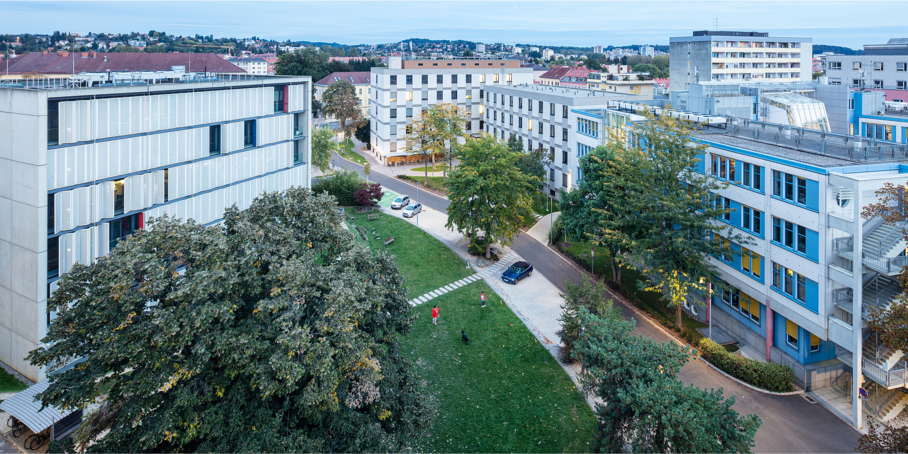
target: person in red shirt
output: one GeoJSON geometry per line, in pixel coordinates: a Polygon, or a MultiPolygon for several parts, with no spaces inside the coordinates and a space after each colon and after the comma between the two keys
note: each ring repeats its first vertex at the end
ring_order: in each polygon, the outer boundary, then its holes
{"type": "Polygon", "coordinates": [[[480,307],[486,307],[486,297],[484,292],[482,292],[481,298],[482,306],[480,307]]]}
{"type": "Polygon", "coordinates": [[[437,321],[439,313],[439,309],[437,308],[437,304],[436,306],[433,306],[432,313],[433,325],[437,325],[437,321]]]}

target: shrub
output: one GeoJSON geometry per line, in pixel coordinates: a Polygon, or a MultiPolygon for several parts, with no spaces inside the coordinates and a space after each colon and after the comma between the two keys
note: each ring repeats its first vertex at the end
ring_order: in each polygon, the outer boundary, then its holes
{"type": "MultiPolygon", "coordinates": [[[[489,243],[485,237],[479,236],[474,236],[470,238],[470,242],[468,247],[468,251],[471,255],[484,256],[486,251],[486,247],[489,243]]],[[[491,254],[491,259],[497,261],[498,259],[497,255],[493,251],[491,254]]]]}
{"type": "Polygon", "coordinates": [[[384,195],[380,183],[361,183],[359,188],[354,192],[352,197],[354,202],[359,206],[368,207],[374,206],[377,202],[381,200],[384,195]]]}
{"type": "Polygon", "coordinates": [[[358,173],[351,171],[342,171],[323,178],[316,182],[312,187],[313,193],[318,194],[325,192],[335,197],[339,206],[351,206],[354,204],[353,195],[360,187],[361,183],[358,173]]]}
{"type": "Polygon", "coordinates": [[[741,358],[730,353],[723,347],[708,338],[703,338],[699,344],[700,355],[709,362],[721,370],[749,384],[774,392],[793,392],[793,372],[790,367],[772,363],[766,363],[750,359],[741,358]]]}
{"type": "Polygon", "coordinates": [[[551,243],[555,243],[560,240],[563,235],[564,231],[564,222],[560,216],[553,224],[551,238],[552,238],[551,243]]]}
{"type": "Polygon", "coordinates": [[[368,241],[367,232],[365,228],[361,226],[357,225],[355,228],[362,238],[363,240],[368,241]]]}

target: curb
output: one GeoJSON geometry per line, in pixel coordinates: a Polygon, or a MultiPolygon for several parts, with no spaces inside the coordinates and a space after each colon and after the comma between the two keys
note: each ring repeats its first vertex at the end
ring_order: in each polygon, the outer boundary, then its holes
{"type": "MultiPolygon", "coordinates": [[[[642,313],[635,307],[620,296],[614,293],[611,288],[606,287],[607,292],[616,299],[620,301],[638,316],[667,336],[680,346],[695,349],[666,331],[661,325],[655,322],[647,315],[642,313]]],[[[736,378],[719,369],[714,365],[710,363],[697,353],[696,357],[712,368],[733,381],[754,391],[769,395],[782,396],[787,396],[802,395],[805,391],[798,391],[785,393],[773,392],[751,385],[736,378]]],[[[546,247],[554,252],[582,274],[589,275],[589,272],[579,267],[572,261],[566,258],[552,246],[546,244],[546,247]]]]}

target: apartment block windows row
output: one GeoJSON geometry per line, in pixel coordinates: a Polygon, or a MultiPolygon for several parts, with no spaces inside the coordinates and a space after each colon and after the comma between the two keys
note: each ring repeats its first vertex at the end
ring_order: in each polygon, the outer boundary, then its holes
{"type": "Polygon", "coordinates": [[[761,315],[760,304],[759,300],[750,296],[736,288],[722,288],[720,285],[715,292],[717,297],[729,307],[742,315],[746,319],[754,323],[759,326],[761,315]]]}
{"type": "Polygon", "coordinates": [[[773,190],[772,195],[776,197],[789,201],[796,204],[807,206],[809,202],[808,197],[808,180],[794,175],[773,170],[773,190]]]}
{"type": "Polygon", "coordinates": [[[578,158],[582,157],[586,155],[591,151],[592,151],[593,147],[590,146],[585,144],[579,143],[577,143],[577,156],[578,158]]]}
{"type": "Polygon", "coordinates": [[[742,162],[742,175],[741,184],[746,187],[762,192],[762,177],[763,167],[751,164],[752,163],[742,162]]]}
{"type": "Polygon", "coordinates": [[[578,123],[577,127],[579,133],[587,135],[595,138],[599,138],[599,122],[583,118],[578,118],[578,123]]]}
{"type": "Polygon", "coordinates": [[[764,258],[756,252],[732,242],[728,239],[723,238],[717,234],[713,234],[714,240],[720,244],[720,253],[718,258],[729,266],[758,281],[763,283],[763,268],[764,258]]]}
{"type": "Polygon", "coordinates": [[[801,226],[774,216],[773,223],[772,242],[789,250],[806,256],[812,260],[817,261],[817,249],[818,233],[803,226],[801,226]]]}
{"type": "Polygon", "coordinates": [[[773,271],[771,287],[778,292],[783,294],[794,300],[813,312],[818,313],[817,283],[794,271],[776,262],[772,262],[773,271]]]}
{"type": "Polygon", "coordinates": [[[762,237],[762,212],[746,205],[742,205],[742,209],[741,228],[754,233],[762,237]]]}

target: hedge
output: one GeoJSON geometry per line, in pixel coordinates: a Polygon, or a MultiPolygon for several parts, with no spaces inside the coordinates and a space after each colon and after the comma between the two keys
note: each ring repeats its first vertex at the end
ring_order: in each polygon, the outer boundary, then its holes
{"type": "Polygon", "coordinates": [[[362,181],[356,172],[348,171],[341,171],[325,177],[313,184],[312,189],[312,193],[319,194],[326,192],[335,197],[339,206],[350,206],[354,205],[353,195],[360,187],[362,181]]]}
{"type": "Polygon", "coordinates": [[[788,366],[772,363],[766,363],[750,359],[739,357],[730,353],[722,346],[707,338],[700,340],[699,349],[700,355],[709,362],[730,375],[752,385],[774,392],[790,392],[794,390],[793,379],[793,370],[788,366]]]}

